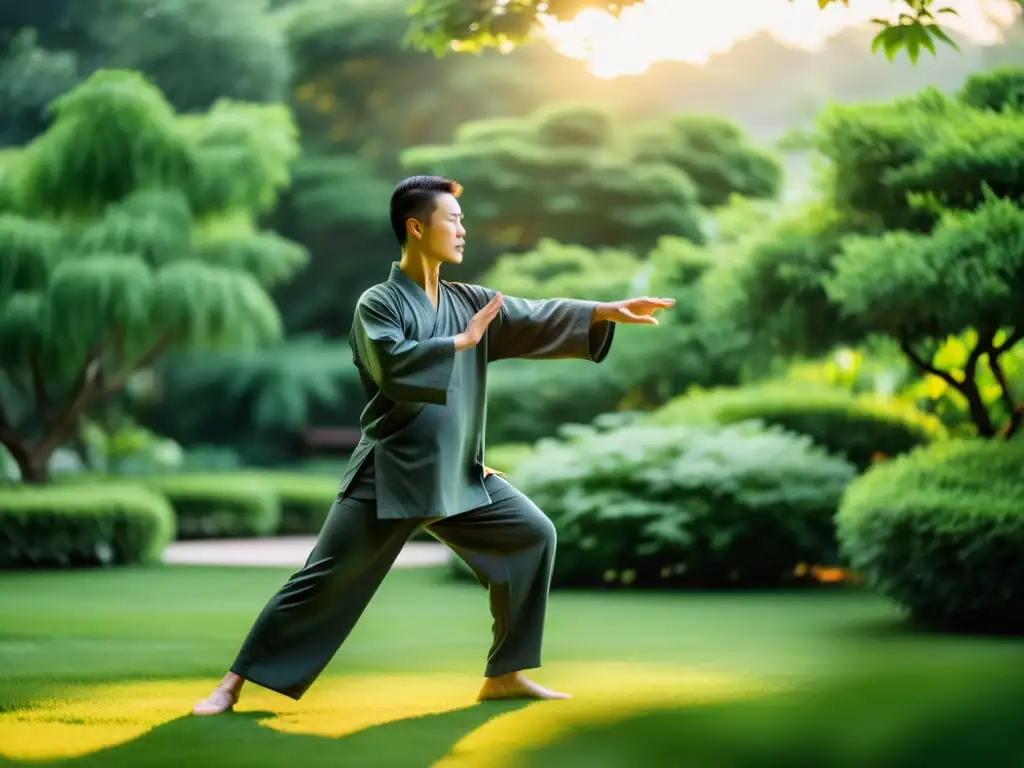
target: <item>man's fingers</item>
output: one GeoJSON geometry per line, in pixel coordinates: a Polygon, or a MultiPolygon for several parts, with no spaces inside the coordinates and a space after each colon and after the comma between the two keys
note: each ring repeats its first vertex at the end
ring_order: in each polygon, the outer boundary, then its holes
{"type": "Polygon", "coordinates": [[[659,321],[655,317],[647,315],[639,315],[627,309],[623,309],[622,313],[628,318],[630,322],[638,324],[645,324],[658,325],[659,321]]]}
{"type": "Polygon", "coordinates": [[[659,308],[667,308],[675,305],[675,300],[670,298],[649,298],[645,297],[636,301],[635,304],[659,308]]]}

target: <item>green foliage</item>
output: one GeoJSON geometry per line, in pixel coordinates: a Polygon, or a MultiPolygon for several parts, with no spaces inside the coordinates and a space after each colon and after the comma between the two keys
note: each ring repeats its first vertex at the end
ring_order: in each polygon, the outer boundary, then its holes
{"type": "Polygon", "coordinates": [[[1024,155],[1018,150],[1024,137],[1024,120],[1017,113],[974,109],[928,88],[916,96],[879,104],[836,105],[824,111],[818,121],[818,150],[830,163],[826,181],[827,200],[848,220],[853,229],[875,235],[884,230],[928,231],[939,219],[944,208],[971,209],[982,202],[987,187],[998,196],[1019,199],[1024,193],[1024,155]]]}
{"type": "Polygon", "coordinates": [[[107,66],[142,71],[165,93],[178,110],[189,112],[205,110],[225,96],[251,102],[277,102],[285,96],[291,73],[291,62],[281,22],[271,11],[269,0],[219,0],[215,4],[202,0],[179,0],[154,4],[151,0],[107,0],[89,28],[96,45],[104,49],[107,66]]]}
{"type": "Polygon", "coordinates": [[[719,334],[700,317],[702,278],[719,254],[678,238],[664,237],[644,260],[614,248],[594,251],[578,246],[565,246],[545,239],[537,249],[522,255],[503,256],[481,280],[507,294],[530,298],[564,297],[608,301],[631,295],[655,295],[676,298],[676,307],[664,315],[658,328],[618,326],[611,356],[599,365],[582,361],[505,361],[492,367],[489,382],[488,434],[496,441],[530,442],[553,434],[561,424],[587,423],[607,411],[652,408],[693,384],[708,386],[733,382],[737,374],[732,361],[718,351],[719,334]]]}
{"type": "Polygon", "coordinates": [[[879,238],[853,238],[846,241],[834,265],[834,274],[824,283],[829,296],[845,317],[854,317],[870,331],[898,339],[904,352],[924,370],[936,376],[964,398],[980,435],[990,437],[997,433],[997,423],[1006,424],[1006,434],[1013,434],[1020,422],[1015,396],[999,360],[1024,336],[1024,211],[1011,201],[997,198],[988,200],[971,212],[949,212],[929,236],[894,231],[879,238]],[[979,364],[984,358],[1004,412],[994,414],[987,408],[980,389],[979,364]],[[942,359],[933,357],[937,346],[952,337],[965,335],[976,328],[970,349],[958,356],[954,348],[942,359]],[[924,355],[918,347],[923,343],[930,351],[924,355]]]}
{"type": "Polygon", "coordinates": [[[826,291],[845,318],[858,318],[870,331],[913,342],[955,336],[983,322],[998,327],[1024,324],[1024,211],[1008,199],[990,199],[971,212],[949,212],[930,235],[917,235],[896,231],[877,238],[849,238],[834,263],[834,274],[824,282],[826,291]]]}
{"type": "Polygon", "coordinates": [[[1020,553],[1024,537],[1024,514],[1022,510],[1024,441],[1001,442],[970,440],[944,443],[877,466],[850,486],[837,516],[838,536],[845,556],[871,587],[905,607],[916,620],[936,627],[977,631],[1024,631],[1024,574],[1020,553]]]}
{"type": "Polygon", "coordinates": [[[40,488],[25,486],[0,486],[0,569],[34,567],[42,568],[150,564],[158,561],[165,547],[175,536],[175,521],[172,509],[162,496],[138,485],[121,483],[106,483],[86,486],[40,488]]]}
{"type": "Polygon", "coordinates": [[[486,446],[485,465],[501,472],[510,477],[514,476],[518,466],[533,454],[534,448],[530,443],[503,443],[486,446]]]}
{"type": "Polygon", "coordinates": [[[1012,435],[1024,420],[1014,385],[1000,361],[1024,335],[1021,297],[1024,217],[1016,201],[1024,199],[1024,156],[1020,152],[1024,119],[1011,109],[995,111],[996,92],[1012,100],[1011,72],[1001,69],[997,86],[987,87],[983,79],[967,85],[959,102],[932,90],[885,105],[832,107],[820,121],[819,148],[829,160],[824,198],[811,204],[807,217],[784,220],[753,246],[745,259],[726,267],[722,283],[733,285],[727,299],[714,305],[720,317],[746,333],[751,360],[799,353],[818,356],[838,346],[852,346],[879,336],[893,340],[919,371],[936,377],[957,395],[980,436],[1012,435]],[[975,335],[965,355],[934,359],[939,347],[974,331],[975,335]],[[972,99],[987,106],[981,110],[963,103],[972,99]]]}
{"type": "MultiPolygon", "coordinates": [[[[177,539],[240,538],[280,535],[314,535],[318,533],[337,494],[339,485],[337,476],[265,469],[259,471],[235,468],[218,471],[202,470],[176,472],[154,471],[141,473],[131,481],[165,498],[173,510],[177,539]]],[[[87,488],[121,487],[122,481],[111,475],[100,473],[78,473],[58,476],[55,480],[60,487],[69,486],[87,488]]]]}
{"type": "Polygon", "coordinates": [[[747,424],[727,426],[685,427],[626,426],[601,432],[589,431],[564,441],[542,441],[533,455],[516,466],[516,482],[555,523],[559,535],[554,580],[555,586],[592,586],[620,584],[633,586],[762,587],[786,583],[799,563],[826,563],[834,557],[833,517],[844,489],[857,471],[849,463],[813,447],[807,438],[747,424]]]}
{"type": "Polygon", "coordinates": [[[539,16],[543,14],[562,21],[570,20],[584,9],[596,9],[617,15],[621,9],[643,3],[644,0],[539,0],[502,4],[468,3],[463,0],[416,0],[409,9],[413,19],[408,31],[407,40],[420,49],[432,51],[440,56],[458,42],[457,50],[477,53],[488,47],[508,48],[528,39],[536,29],[539,16]]]}
{"type": "Polygon", "coordinates": [[[219,476],[228,478],[229,482],[268,488],[277,499],[280,507],[280,521],[274,533],[278,535],[314,535],[319,532],[336,497],[339,487],[338,476],[274,471],[238,472],[219,476]]]}
{"type": "Polygon", "coordinates": [[[280,318],[266,289],[289,277],[306,263],[303,248],[256,228],[256,216],[269,208],[288,181],[288,167],[298,150],[296,131],[287,112],[278,107],[219,102],[207,115],[177,116],[159,90],[137,73],[101,70],[54,103],[55,119],[48,131],[22,150],[5,169],[7,187],[14,191],[13,208],[0,217],[0,361],[0,374],[35,391],[26,411],[14,414],[12,404],[0,402],[0,437],[33,482],[40,481],[38,463],[68,436],[79,418],[101,399],[120,390],[137,369],[147,367],[169,347],[219,349],[260,345],[281,335],[280,318]],[[29,451],[28,436],[39,440],[29,451]]]}
{"type": "MultiPolygon", "coordinates": [[[[872,44],[872,52],[882,49],[890,62],[902,48],[911,62],[916,63],[923,48],[935,56],[936,52],[935,42],[939,41],[959,51],[959,47],[948,35],[937,22],[937,15],[942,14],[958,15],[953,7],[936,8],[933,0],[904,0],[910,13],[905,12],[901,13],[897,22],[882,18],[877,18],[872,21],[881,27],[872,44]]],[[[837,0],[819,0],[819,5],[824,6],[836,2],[837,0]]],[[[847,5],[849,0],[838,0],[847,5]]]]}
{"type": "MultiPolygon", "coordinates": [[[[490,47],[508,48],[533,38],[537,32],[540,19],[545,16],[562,21],[570,20],[584,9],[599,10],[616,17],[626,8],[643,4],[644,0],[525,0],[513,3],[481,3],[470,0],[416,0],[410,8],[413,19],[406,36],[409,43],[421,49],[440,55],[451,49],[474,52],[490,47]]],[[[922,49],[936,54],[935,40],[959,50],[938,22],[943,14],[957,14],[953,8],[939,6],[931,0],[901,0],[905,8],[896,21],[881,18],[873,20],[880,28],[872,43],[872,52],[881,49],[891,62],[899,50],[904,50],[912,63],[917,63],[922,49]]],[[[835,3],[849,6],[850,0],[817,0],[818,7],[823,9],[835,3]]]]}
{"type": "Polygon", "coordinates": [[[345,342],[330,342],[318,337],[294,337],[282,343],[255,349],[171,357],[161,367],[161,385],[139,394],[148,425],[186,445],[202,443],[234,446],[251,461],[284,459],[292,447],[289,443],[327,409],[356,421],[364,401],[350,351],[345,342]]]}
{"type": "Polygon", "coordinates": [[[967,77],[958,94],[959,101],[972,109],[999,111],[1024,111],[1024,71],[1018,67],[1002,66],[985,71],[974,73],[967,77]]]}
{"type": "Polygon", "coordinates": [[[779,192],[783,172],[781,163],[775,155],[751,144],[737,124],[728,119],[718,116],[684,114],[640,126],[633,137],[635,159],[640,162],[663,162],[681,170],[696,184],[701,205],[718,206],[726,204],[734,194],[750,198],[774,198],[779,192]]]}
{"type": "Polygon", "coordinates": [[[843,457],[862,471],[871,466],[878,456],[892,457],[945,438],[947,433],[939,420],[895,399],[855,394],[838,388],[814,387],[772,382],[747,387],[714,390],[679,397],[649,416],[646,421],[659,426],[683,425],[732,424],[745,421],[757,421],[808,437],[816,444],[832,454],[843,457]]]}
{"type": "Polygon", "coordinates": [[[471,236],[494,248],[522,250],[535,246],[542,237],[589,247],[626,248],[637,251],[647,250],[663,235],[673,235],[699,242],[704,240],[697,215],[699,192],[691,179],[668,162],[643,162],[625,145],[630,130],[617,122],[607,109],[585,105],[560,105],[541,109],[530,117],[463,124],[451,144],[415,147],[401,154],[404,172],[438,174],[457,179],[467,189],[462,204],[471,236]]]}
{"type": "Polygon", "coordinates": [[[148,487],[164,496],[172,506],[177,523],[177,539],[257,537],[274,535],[281,523],[281,503],[270,487],[247,477],[221,474],[176,474],[151,476],[144,481],[148,487]]]}
{"type": "MultiPolygon", "coordinates": [[[[1016,403],[1024,399],[1024,346],[1015,346],[999,357],[999,366],[1008,390],[1004,391],[986,355],[978,362],[975,371],[975,380],[980,401],[995,423],[1008,424],[1015,412],[1007,407],[1008,402],[1016,403]]],[[[952,385],[943,377],[932,375],[912,380],[900,392],[901,397],[914,400],[920,408],[933,413],[945,423],[953,434],[968,437],[977,434],[977,427],[972,419],[969,404],[959,388],[952,385]]],[[[972,352],[978,346],[978,333],[972,329],[960,335],[949,337],[939,345],[931,362],[940,369],[951,371],[959,378],[971,360],[972,352]]],[[[1005,343],[1005,334],[999,334],[995,340],[999,344],[1005,343]]]]}
{"type": "Polygon", "coordinates": [[[544,236],[535,248],[523,254],[502,255],[481,278],[486,284],[499,289],[507,295],[533,299],[553,297],[586,297],[595,301],[611,301],[621,299],[645,267],[645,262],[629,251],[607,248],[592,250],[581,245],[560,243],[544,236]]]}
{"type": "Polygon", "coordinates": [[[0,146],[20,145],[45,130],[47,105],[54,99],[71,88],[79,82],[79,61],[75,53],[64,51],[50,51],[38,45],[36,31],[30,28],[22,28],[12,39],[7,50],[7,56],[0,61],[0,146]]]}
{"type": "Polygon", "coordinates": [[[821,281],[828,273],[848,224],[828,207],[814,203],[768,225],[759,235],[745,238],[743,258],[719,264],[710,276],[705,307],[707,319],[716,327],[732,327],[734,335],[745,335],[749,341],[743,356],[758,365],[791,350],[814,355],[826,352],[838,344],[860,341],[864,334],[857,324],[857,318],[841,317],[838,309],[831,304],[821,281]]]}

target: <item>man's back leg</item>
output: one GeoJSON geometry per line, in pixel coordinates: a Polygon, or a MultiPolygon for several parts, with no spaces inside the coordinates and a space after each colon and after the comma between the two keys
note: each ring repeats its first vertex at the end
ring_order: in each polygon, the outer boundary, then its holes
{"type": "Polygon", "coordinates": [[[248,681],[295,699],[300,699],[334,656],[357,622],[411,535],[423,524],[423,520],[378,520],[374,501],[345,498],[334,503],[314,547],[302,569],[293,574],[265,606],[248,633],[226,678],[216,690],[193,710],[195,714],[217,714],[231,708],[237,699],[242,682],[248,681]]]}

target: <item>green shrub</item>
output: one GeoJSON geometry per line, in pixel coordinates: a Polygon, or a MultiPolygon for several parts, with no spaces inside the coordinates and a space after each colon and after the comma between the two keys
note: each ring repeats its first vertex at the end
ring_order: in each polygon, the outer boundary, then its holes
{"type": "Polygon", "coordinates": [[[837,516],[837,534],[845,557],[871,587],[907,608],[912,617],[925,624],[953,629],[1021,632],[1024,624],[1024,441],[965,440],[945,442],[875,466],[849,487],[837,516]]]}
{"type": "Polygon", "coordinates": [[[135,483],[91,483],[83,486],[46,486],[8,485],[0,486],[0,568],[41,567],[66,567],[108,565],[146,564],[158,561],[166,545],[175,537],[175,515],[164,497],[135,483]]]}
{"type": "Polygon", "coordinates": [[[281,520],[281,505],[272,487],[256,476],[211,473],[150,476],[142,480],[147,486],[163,494],[171,504],[175,514],[179,539],[252,537],[273,535],[277,530],[281,520]]]}
{"type": "Polygon", "coordinates": [[[504,443],[486,447],[486,454],[485,461],[488,466],[501,472],[510,478],[515,475],[518,466],[532,455],[534,451],[533,445],[526,443],[504,443]]]}
{"type": "Polygon", "coordinates": [[[799,563],[828,563],[836,557],[833,517],[845,487],[856,474],[854,466],[813,446],[808,438],[748,423],[728,426],[680,427],[628,426],[566,440],[541,442],[532,456],[517,467],[517,484],[553,521],[559,534],[553,586],[592,586],[615,583],[634,586],[776,586],[788,580],[799,563]]]}
{"type": "Polygon", "coordinates": [[[826,450],[847,459],[862,472],[871,465],[876,454],[891,457],[903,454],[916,447],[945,439],[945,429],[939,419],[898,400],[855,394],[843,389],[773,383],[756,386],[713,390],[680,397],[648,416],[649,423],[657,425],[727,423],[756,420],[807,436],[826,450]]]}
{"type": "Polygon", "coordinates": [[[319,532],[336,497],[340,486],[340,471],[338,476],[296,472],[263,471],[227,474],[232,480],[262,485],[270,489],[277,499],[280,507],[280,520],[276,530],[278,535],[315,535],[319,532]]]}

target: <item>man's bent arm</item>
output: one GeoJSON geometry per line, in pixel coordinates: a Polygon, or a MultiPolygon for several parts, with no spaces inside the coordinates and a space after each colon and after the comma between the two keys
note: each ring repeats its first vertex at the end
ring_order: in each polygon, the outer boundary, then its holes
{"type": "Polygon", "coordinates": [[[406,338],[397,311],[382,300],[363,298],[357,306],[353,326],[353,334],[359,357],[369,375],[387,398],[396,402],[446,403],[456,352],[454,337],[429,338],[419,342],[406,338]]]}

